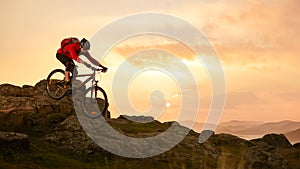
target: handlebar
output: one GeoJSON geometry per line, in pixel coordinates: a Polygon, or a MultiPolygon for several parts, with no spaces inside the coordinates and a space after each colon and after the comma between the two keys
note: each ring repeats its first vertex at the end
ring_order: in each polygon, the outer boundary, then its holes
{"type": "Polygon", "coordinates": [[[89,68],[94,71],[100,71],[105,73],[106,72],[104,68],[98,68],[94,67],[89,64],[85,62],[83,62],[84,65],[88,68],[89,68]]]}
{"type": "Polygon", "coordinates": [[[90,67],[91,70],[96,71],[101,71],[101,72],[105,69],[100,68],[90,67]]]}

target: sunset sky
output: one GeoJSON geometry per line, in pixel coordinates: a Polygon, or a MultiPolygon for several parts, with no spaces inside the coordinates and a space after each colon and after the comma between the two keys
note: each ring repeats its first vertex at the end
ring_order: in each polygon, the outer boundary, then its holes
{"type": "MultiPolygon", "coordinates": [[[[92,0],[88,1],[72,0],[61,1],[57,0],[46,1],[30,0],[25,1],[19,0],[1,1],[0,12],[1,30],[0,34],[1,60],[0,84],[7,83],[21,86],[25,84],[33,85],[42,79],[45,79],[51,70],[63,67],[55,57],[55,53],[64,37],[92,38],[95,33],[103,27],[120,18],[137,13],[151,12],[169,14],[180,18],[190,23],[205,34],[213,45],[223,66],[226,83],[226,103],[222,121],[237,120],[270,121],[289,120],[300,121],[299,109],[300,93],[300,70],[299,66],[300,60],[300,35],[300,22],[299,18],[300,0],[164,0],[156,1],[136,0],[126,1],[92,0]]],[[[199,87],[201,104],[198,121],[204,121],[208,110],[211,96],[209,79],[203,68],[196,62],[192,52],[187,48],[173,39],[164,38],[152,35],[147,35],[126,40],[114,47],[103,62],[111,70],[106,74],[102,74],[103,87],[107,89],[109,96],[111,91],[107,81],[111,81],[119,63],[133,53],[150,48],[156,48],[168,51],[180,58],[194,72],[200,72],[196,80],[199,87]]],[[[150,71],[137,77],[129,90],[133,105],[139,110],[145,111],[151,106],[148,99],[150,90],[161,89],[166,95],[167,102],[166,113],[159,117],[162,121],[174,119],[180,103],[179,92],[172,78],[158,72],[150,71]],[[144,83],[148,84],[146,89],[144,83]],[[154,77],[158,81],[153,81],[154,77]]],[[[113,115],[119,114],[112,111],[113,115]]]]}

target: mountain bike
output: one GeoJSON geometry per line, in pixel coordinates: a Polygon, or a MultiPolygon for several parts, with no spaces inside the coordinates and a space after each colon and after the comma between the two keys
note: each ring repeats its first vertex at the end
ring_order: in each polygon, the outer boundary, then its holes
{"type": "Polygon", "coordinates": [[[81,91],[82,97],[80,96],[81,106],[85,114],[89,117],[94,118],[98,118],[102,114],[105,118],[110,118],[110,114],[107,110],[108,106],[108,101],[106,92],[98,85],[98,80],[96,80],[96,75],[99,71],[103,73],[103,69],[93,67],[89,65],[85,65],[93,71],[93,73],[87,74],[77,74],[71,76],[82,77],[88,77],[84,82],[80,82],[80,83],[73,86],[75,77],[71,77],[72,81],[72,86],[73,84],[72,90],[68,90],[65,79],[65,71],[61,69],[55,69],[48,75],[47,80],[47,85],[46,89],[47,93],[52,99],[59,100],[67,96],[75,95],[76,92],[81,91]],[[85,89],[86,84],[91,81],[92,83],[91,87],[85,89]]]}

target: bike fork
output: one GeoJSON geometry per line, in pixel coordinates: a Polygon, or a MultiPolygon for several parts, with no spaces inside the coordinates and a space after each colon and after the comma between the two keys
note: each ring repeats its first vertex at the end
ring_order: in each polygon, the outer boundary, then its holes
{"type": "Polygon", "coordinates": [[[97,81],[95,81],[94,88],[91,94],[92,96],[94,92],[94,98],[90,97],[92,98],[92,103],[97,103],[97,94],[98,88],[96,87],[98,87],[97,83],[99,82],[97,81]]]}

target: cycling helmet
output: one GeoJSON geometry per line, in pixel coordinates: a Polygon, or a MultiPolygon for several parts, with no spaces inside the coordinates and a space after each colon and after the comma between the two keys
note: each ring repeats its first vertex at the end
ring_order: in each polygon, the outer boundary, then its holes
{"type": "Polygon", "coordinates": [[[80,41],[81,47],[85,50],[89,50],[90,48],[90,42],[84,38],[80,41]]]}

